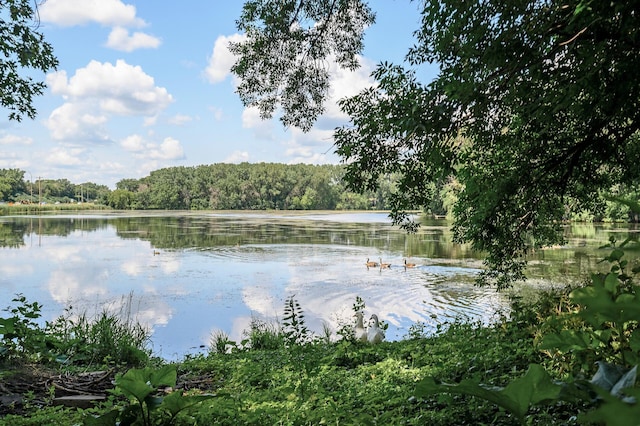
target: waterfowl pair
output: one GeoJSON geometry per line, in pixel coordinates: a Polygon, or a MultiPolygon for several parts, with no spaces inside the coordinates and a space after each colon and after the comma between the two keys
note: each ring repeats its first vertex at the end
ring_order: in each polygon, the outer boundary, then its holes
{"type": "Polygon", "coordinates": [[[368,342],[373,344],[378,343],[385,339],[385,335],[384,330],[380,328],[379,324],[379,320],[376,314],[373,314],[369,320],[374,322],[370,325],[366,330],[363,323],[363,312],[358,312],[355,314],[356,318],[356,325],[353,331],[355,340],[362,342],[368,342]]]}

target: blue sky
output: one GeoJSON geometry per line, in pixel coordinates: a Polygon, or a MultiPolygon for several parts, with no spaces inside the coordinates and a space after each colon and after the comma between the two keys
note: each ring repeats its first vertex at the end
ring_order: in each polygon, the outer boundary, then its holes
{"type": "Polygon", "coordinates": [[[115,183],[124,178],[140,178],[159,168],[219,163],[260,162],[335,164],[340,161],[331,148],[333,128],[346,121],[334,103],[337,99],[354,94],[373,83],[369,75],[377,63],[384,60],[401,62],[409,46],[413,44],[412,33],[419,24],[419,3],[408,0],[376,0],[369,2],[377,15],[377,23],[368,29],[360,70],[353,72],[335,70],[331,98],[325,114],[311,131],[305,134],[296,129],[284,129],[277,119],[262,122],[255,110],[244,108],[234,91],[235,81],[228,71],[234,60],[226,48],[228,40],[241,37],[234,26],[244,1],[215,1],[48,0],[40,6],[41,29],[60,61],[57,72],[34,76],[46,80],[48,87],[44,95],[36,100],[38,115],[35,120],[8,121],[6,112],[0,109],[0,168],[18,168],[26,171],[26,179],[67,179],[77,184],[89,181],[115,188],[115,183]]]}

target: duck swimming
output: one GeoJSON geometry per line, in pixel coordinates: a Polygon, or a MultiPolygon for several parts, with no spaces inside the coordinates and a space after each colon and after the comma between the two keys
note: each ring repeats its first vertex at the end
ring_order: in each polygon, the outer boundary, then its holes
{"type": "Polygon", "coordinates": [[[366,266],[369,267],[375,267],[379,266],[378,262],[368,260],[370,259],[368,258],[367,257],[366,266]]]}

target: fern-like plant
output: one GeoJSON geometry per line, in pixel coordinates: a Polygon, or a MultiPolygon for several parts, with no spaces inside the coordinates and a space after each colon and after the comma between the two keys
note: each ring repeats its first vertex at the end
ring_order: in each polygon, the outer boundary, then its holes
{"type": "Polygon", "coordinates": [[[298,301],[296,300],[293,294],[286,299],[285,304],[283,322],[283,330],[286,342],[288,346],[303,345],[311,342],[312,336],[305,323],[304,314],[298,301]]]}

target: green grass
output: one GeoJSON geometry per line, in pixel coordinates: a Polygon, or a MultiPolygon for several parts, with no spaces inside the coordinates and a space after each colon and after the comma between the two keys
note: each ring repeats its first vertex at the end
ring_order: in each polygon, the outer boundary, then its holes
{"type": "Polygon", "coordinates": [[[0,216],[27,214],[36,214],[54,212],[81,211],[106,210],[110,210],[112,209],[104,205],[89,203],[84,203],[80,204],[76,203],[65,203],[57,204],[52,203],[43,205],[33,204],[0,204],[0,216]]]}

